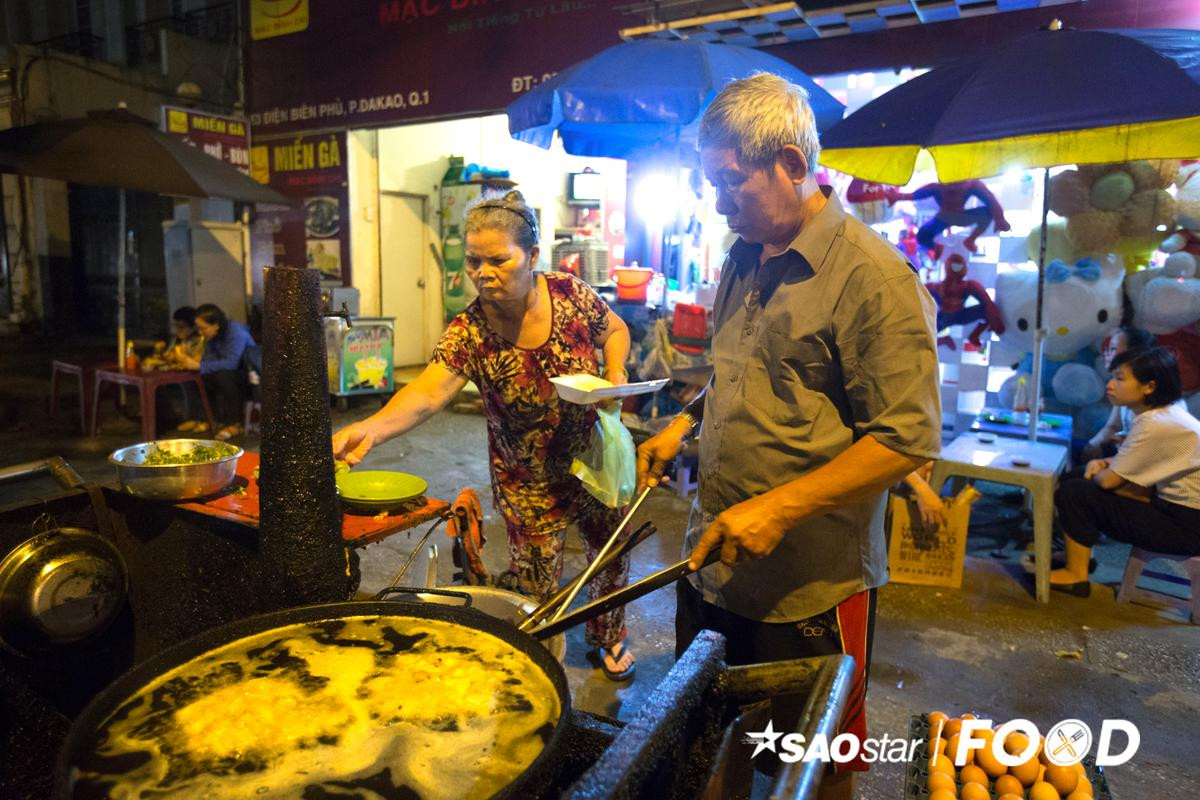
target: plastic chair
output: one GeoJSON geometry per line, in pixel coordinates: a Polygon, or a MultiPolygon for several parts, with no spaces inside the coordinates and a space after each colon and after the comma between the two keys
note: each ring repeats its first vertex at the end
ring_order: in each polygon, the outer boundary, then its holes
{"type": "MultiPolygon", "coordinates": [[[[1200,556],[1191,557],[1161,554],[1134,547],[1130,554],[1116,598],[1118,603],[1130,602],[1134,600],[1177,607],[1190,612],[1190,623],[1200,624],[1200,565],[1200,556]],[[1190,580],[1191,590],[1191,601],[1164,593],[1138,587],[1137,582],[1143,573],[1147,562],[1159,559],[1182,562],[1190,580]]],[[[1181,583],[1183,579],[1161,573],[1150,573],[1155,577],[1181,583]]]]}

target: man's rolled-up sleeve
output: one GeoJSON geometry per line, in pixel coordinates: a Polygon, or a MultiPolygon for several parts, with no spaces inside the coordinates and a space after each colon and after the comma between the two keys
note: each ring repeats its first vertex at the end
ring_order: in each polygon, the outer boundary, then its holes
{"type": "Polygon", "coordinates": [[[840,303],[837,317],[837,342],[841,357],[844,384],[851,410],[857,438],[868,434],[893,451],[921,458],[937,458],[941,447],[941,415],[935,331],[936,310],[933,300],[912,272],[865,285],[851,303],[840,303]]]}

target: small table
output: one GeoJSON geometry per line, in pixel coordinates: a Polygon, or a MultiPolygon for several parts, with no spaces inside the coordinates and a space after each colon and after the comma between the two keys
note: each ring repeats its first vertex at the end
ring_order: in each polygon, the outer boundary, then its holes
{"type": "MultiPolygon", "coordinates": [[[[999,408],[985,407],[973,421],[970,430],[974,432],[993,433],[1002,436],[1014,438],[1028,438],[1028,413],[999,408]]],[[[1041,413],[1039,417],[1040,422],[1037,434],[1037,441],[1064,445],[1070,448],[1073,428],[1073,418],[1068,415],[1041,413]]]]}
{"type": "Polygon", "coordinates": [[[945,481],[952,476],[982,479],[1021,487],[1029,491],[1033,501],[1036,589],[1037,602],[1048,602],[1054,494],[1057,477],[1069,462],[1069,448],[1059,445],[1008,438],[991,437],[994,441],[981,441],[980,434],[968,433],[960,436],[942,450],[939,460],[934,462],[931,481],[933,489],[939,493],[945,481]],[[1016,465],[1013,459],[1025,461],[1028,465],[1016,465]]]}
{"type": "Polygon", "coordinates": [[[167,385],[190,383],[196,385],[210,430],[216,432],[216,424],[200,373],[196,371],[155,371],[145,372],[137,371],[123,372],[113,369],[97,369],[93,387],[91,421],[89,435],[96,436],[99,411],[99,398],[102,386],[106,383],[136,387],[139,393],[142,423],[142,436],[145,441],[154,440],[156,432],[156,412],[155,395],[158,388],[167,385]]]}
{"type": "MultiPolygon", "coordinates": [[[[391,535],[449,515],[451,504],[439,499],[421,496],[411,503],[386,514],[370,515],[342,513],[342,531],[344,541],[351,546],[358,547],[377,542],[391,535]]],[[[247,451],[238,460],[235,480],[220,495],[197,502],[183,503],[179,506],[195,512],[258,528],[260,520],[260,502],[258,480],[254,473],[260,466],[260,454],[247,451]]]]}

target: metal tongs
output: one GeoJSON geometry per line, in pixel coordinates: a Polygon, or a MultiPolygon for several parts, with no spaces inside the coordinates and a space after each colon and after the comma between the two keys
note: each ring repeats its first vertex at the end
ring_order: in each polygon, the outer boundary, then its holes
{"type": "MultiPolygon", "coordinates": [[[[541,641],[622,605],[626,604],[695,572],[690,566],[688,559],[684,559],[609,595],[586,605],[547,624],[530,631],[531,635],[541,641]]],[[[720,557],[720,549],[714,548],[708,554],[700,569],[715,563],[720,557]]]]}
{"type": "MultiPolygon", "coordinates": [[[[653,487],[647,486],[629,508],[625,515],[597,556],[585,570],[548,600],[536,608],[518,625],[518,629],[529,633],[539,639],[545,639],[667,585],[693,572],[686,559],[588,604],[570,613],[564,613],[580,590],[592,577],[656,532],[654,525],[648,522],[639,527],[626,541],[618,543],[619,535],[629,522],[653,487]],[[540,624],[553,614],[548,624],[540,624]]],[[[719,551],[714,549],[708,556],[701,569],[719,559],[719,551]]]]}

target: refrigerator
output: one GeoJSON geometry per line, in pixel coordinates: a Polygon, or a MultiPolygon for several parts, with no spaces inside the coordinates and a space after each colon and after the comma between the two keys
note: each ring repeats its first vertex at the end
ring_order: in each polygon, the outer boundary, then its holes
{"type": "Polygon", "coordinates": [[[338,409],[345,410],[349,397],[363,395],[390,395],[395,391],[393,350],[394,340],[394,317],[357,317],[325,316],[324,321],[330,393],[337,398],[338,409]]]}

